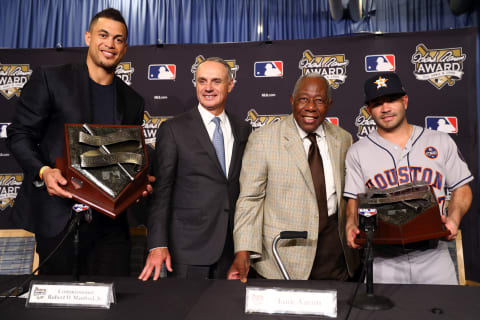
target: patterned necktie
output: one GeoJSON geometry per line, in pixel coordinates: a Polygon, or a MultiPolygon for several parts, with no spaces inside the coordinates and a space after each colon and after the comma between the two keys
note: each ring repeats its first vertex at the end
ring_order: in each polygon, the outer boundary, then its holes
{"type": "Polygon", "coordinates": [[[309,133],[307,136],[311,143],[309,150],[308,156],[308,160],[312,177],[313,182],[319,210],[319,231],[322,231],[327,224],[328,220],[328,211],[326,191],[325,178],[324,173],[323,162],[321,157],[316,139],[316,133],[309,133]]]}
{"type": "Polygon", "coordinates": [[[215,123],[216,127],[213,134],[212,142],[214,146],[217,156],[223,171],[226,176],[225,161],[224,140],[223,134],[222,130],[220,126],[220,121],[221,121],[219,117],[216,117],[211,120],[215,123]]]}

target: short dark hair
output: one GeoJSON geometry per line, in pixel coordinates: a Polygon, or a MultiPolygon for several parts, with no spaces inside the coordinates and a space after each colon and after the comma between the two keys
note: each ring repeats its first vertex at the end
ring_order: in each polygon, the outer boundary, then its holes
{"type": "Polygon", "coordinates": [[[128,38],[128,28],[124,19],[121,13],[117,10],[113,8],[108,8],[99,12],[92,18],[90,22],[89,29],[91,31],[92,26],[97,22],[99,18],[105,18],[109,19],[114,20],[121,23],[125,26],[126,32],[126,38],[128,38]]]}

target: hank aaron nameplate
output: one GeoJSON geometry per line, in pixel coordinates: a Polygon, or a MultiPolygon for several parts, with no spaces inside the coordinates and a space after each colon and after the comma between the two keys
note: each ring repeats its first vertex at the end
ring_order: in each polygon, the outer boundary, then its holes
{"type": "MultiPolygon", "coordinates": [[[[377,209],[378,226],[374,234],[373,239],[373,244],[398,244],[403,245],[414,242],[439,238],[444,237],[451,233],[446,229],[442,223],[438,203],[431,186],[423,182],[410,183],[386,190],[370,189],[367,193],[359,194],[358,199],[359,208],[373,208],[377,209]]],[[[363,244],[366,238],[365,233],[361,232],[356,240],[357,243],[363,244]]]]}
{"type": "Polygon", "coordinates": [[[91,207],[113,218],[123,211],[141,196],[148,182],[147,174],[148,162],[142,126],[76,124],[65,124],[65,140],[64,157],[56,159],[57,166],[68,181],[65,189],[71,193],[74,199],[91,207]]]}

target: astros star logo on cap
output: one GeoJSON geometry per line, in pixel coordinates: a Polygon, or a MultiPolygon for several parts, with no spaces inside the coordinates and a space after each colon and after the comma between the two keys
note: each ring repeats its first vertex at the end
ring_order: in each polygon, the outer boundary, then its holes
{"type": "Polygon", "coordinates": [[[385,78],[382,78],[381,76],[373,83],[377,85],[377,89],[381,88],[382,87],[387,87],[386,82],[389,80],[385,78]]]}

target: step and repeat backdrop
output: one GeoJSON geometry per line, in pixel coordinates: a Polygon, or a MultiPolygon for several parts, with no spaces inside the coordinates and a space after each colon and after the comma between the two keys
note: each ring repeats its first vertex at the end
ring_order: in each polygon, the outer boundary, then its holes
{"type": "MultiPolygon", "coordinates": [[[[383,34],[370,34],[303,40],[217,44],[145,46],[129,47],[123,60],[117,68],[116,74],[145,98],[146,106],[143,125],[147,143],[154,149],[156,132],[162,122],[197,105],[194,83],[194,75],[197,65],[204,59],[211,56],[221,57],[229,63],[233,71],[235,86],[227,101],[227,110],[243,119],[251,125],[253,130],[277,121],[291,112],[289,98],[295,82],[300,75],[312,72],[318,72],[325,76],[332,88],[333,102],[327,120],[348,130],[358,140],[375,130],[375,125],[364,105],[363,84],[366,79],[380,72],[396,71],[401,78],[409,97],[407,116],[410,123],[436,130],[448,132],[458,145],[474,176],[478,178],[478,159],[477,112],[475,83],[476,71],[476,29],[456,29],[447,31],[383,34]]],[[[21,169],[6,147],[6,129],[14,115],[16,102],[36,66],[86,61],[86,48],[65,48],[61,50],[51,49],[0,49],[0,228],[10,227],[8,220],[18,190],[23,178],[21,169]]],[[[474,199],[473,206],[463,223],[468,273],[468,264],[480,274],[480,262],[473,260],[473,253],[479,250],[479,224],[477,205],[478,199],[474,199]]],[[[476,195],[476,181],[472,186],[476,195]]]]}

